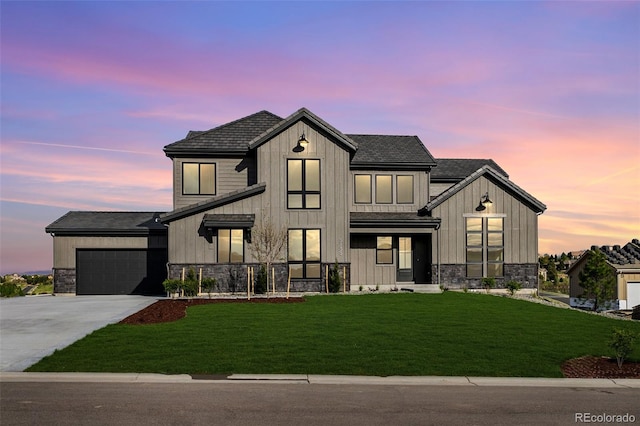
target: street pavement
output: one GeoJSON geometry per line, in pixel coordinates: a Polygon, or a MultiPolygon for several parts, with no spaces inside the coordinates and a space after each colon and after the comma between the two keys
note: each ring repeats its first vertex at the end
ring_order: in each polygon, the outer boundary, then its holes
{"type": "Polygon", "coordinates": [[[90,333],[111,323],[117,322],[149,305],[158,299],[153,297],[124,295],[120,296],[30,296],[0,299],[0,371],[22,371],[57,349],[62,349],[90,333]]]}
{"type": "Polygon", "coordinates": [[[639,389],[608,381],[592,382],[541,380],[518,385],[520,379],[444,378],[370,378],[342,376],[308,376],[303,381],[294,376],[256,377],[243,376],[230,380],[192,380],[187,376],[150,377],[159,375],[139,375],[132,381],[136,375],[121,375],[114,381],[114,375],[76,377],[76,381],[58,381],[33,373],[1,373],[1,384],[0,405],[3,426],[40,424],[57,425],[120,425],[124,424],[185,425],[338,425],[361,426],[368,425],[557,425],[591,423],[626,423],[609,420],[627,419],[626,424],[640,421],[639,389]]]}

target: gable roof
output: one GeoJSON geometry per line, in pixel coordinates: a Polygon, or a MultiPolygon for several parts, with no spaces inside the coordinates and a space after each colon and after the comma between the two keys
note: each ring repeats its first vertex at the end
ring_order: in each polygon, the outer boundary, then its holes
{"type": "Polygon", "coordinates": [[[632,241],[621,247],[620,245],[606,246],[591,246],[591,249],[584,251],[578,259],[570,265],[567,272],[570,272],[583,263],[590,255],[591,251],[601,251],[605,256],[606,260],[609,265],[616,269],[624,269],[630,267],[640,270],[640,240],[634,238],[632,241]]]}
{"type": "Polygon", "coordinates": [[[207,200],[189,205],[159,216],[162,223],[167,223],[208,210],[250,197],[264,192],[266,188],[266,183],[259,183],[251,186],[213,197],[207,200]]]}
{"type": "Polygon", "coordinates": [[[360,169],[373,168],[392,170],[428,170],[432,167],[436,166],[436,161],[426,148],[422,142],[417,136],[377,135],[347,135],[357,143],[358,148],[351,161],[351,169],[360,169]]]}
{"type": "Polygon", "coordinates": [[[166,233],[166,228],[158,219],[163,212],[140,212],[86,211],[70,211],[46,227],[45,232],[57,235],[96,235],[141,236],[147,235],[151,232],[162,232],[166,233]]]}
{"type": "Polygon", "coordinates": [[[441,182],[457,182],[462,180],[484,166],[488,166],[508,179],[509,175],[492,159],[464,159],[440,158],[435,160],[438,165],[431,172],[430,176],[432,181],[441,182]]]}
{"type": "Polygon", "coordinates": [[[206,131],[189,131],[186,138],[175,142],[164,147],[165,154],[169,157],[184,155],[201,155],[205,156],[215,154],[245,154],[248,150],[249,142],[277,124],[284,119],[270,112],[264,110],[206,131]]]}
{"type": "Polygon", "coordinates": [[[546,205],[541,202],[488,165],[485,165],[445,191],[429,202],[423,209],[429,212],[462,190],[474,181],[482,176],[484,176],[494,181],[499,186],[505,189],[538,213],[542,213],[546,209],[546,205]]]}
{"type": "Polygon", "coordinates": [[[323,130],[335,138],[338,144],[350,151],[355,151],[358,147],[356,143],[347,136],[307,109],[303,107],[275,125],[254,139],[249,144],[249,148],[254,149],[263,144],[275,134],[279,133],[298,121],[303,120],[307,121],[323,130]]]}

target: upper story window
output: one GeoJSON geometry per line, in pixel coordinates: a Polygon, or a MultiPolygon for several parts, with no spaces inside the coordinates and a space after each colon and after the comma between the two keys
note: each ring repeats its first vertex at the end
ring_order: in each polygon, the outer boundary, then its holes
{"type": "Polygon", "coordinates": [[[355,192],[355,203],[365,203],[369,204],[372,203],[372,182],[371,175],[355,175],[354,180],[355,192]]]}
{"type": "Polygon", "coordinates": [[[287,162],[287,207],[291,209],[320,209],[321,205],[320,178],[320,160],[316,159],[289,159],[287,162]]]}
{"type": "Polygon", "coordinates": [[[396,183],[396,194],[398,204],[412,204],[414,201],[414,179],[412,175],[398,175],[396,183]]]}
{"type": "MultiPolygon", "coordinates": [[[[373,204],[373,195],[375,192],[375,204],[390,204],[394,202],[394,175],[374,174],[354,174],[354,202],[357,204],[373,204]],[[375,190],[372,183],[375,182],[375,190]]],[[[414,204],[414,175],[397,175],[395,178],[395,202],[398,204],[414,204]]]]}
{"type": "Polygon", "coordinates": [[[183,163],[182,167],[183,195],[215,195],[216,181],[216,163],[183,163]]]}
{"type": "Polygon", "coordinates": [[[392,175],[376,175],[375,177],[376,187],[375,191],[376,195],[376,203],[385,204],[389,204],[393,202],[392,185],[392,175]]]}

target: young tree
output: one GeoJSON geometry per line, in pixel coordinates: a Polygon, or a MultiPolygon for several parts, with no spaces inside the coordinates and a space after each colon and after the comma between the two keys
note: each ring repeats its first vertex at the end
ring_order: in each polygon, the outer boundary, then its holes
{"type": "Polygon", "coordinates": [[[261,210],[261,215],[256,226],[253,228],[251,238],[252,242],[249,246],[249,250],[257,261],[265,266],[267,275],[267,290],[269,285],[269,272],[272,264],[281,258],[281,252],[286,248],[288,234],[286,227],[278,227],[272,220],[266,207],[261,210]]]}
{"type": "Polygon", "coordinates": [[[615,276],[611,268],[606,261],[605,255],[599,250],[591,250],[583,271],[579,273],[579,284],[584,290],[581,297],[594,300],[593,310],[597,311],[606,301],[611,300],[615,297],[615,276]]]}

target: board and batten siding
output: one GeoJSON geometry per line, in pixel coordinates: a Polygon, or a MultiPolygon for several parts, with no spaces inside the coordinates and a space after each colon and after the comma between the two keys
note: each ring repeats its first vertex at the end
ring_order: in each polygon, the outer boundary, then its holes
{"type": "Polygon", "coordinates": [[[353,235],[350,242],[351,260],[351,290],[358,288],[361,284],[364,288],[373,287],[378,284],[383,285],[396,284],[396,270],[397,248],[393,247],[393,264],[376,264],[376,235],[353,235]]]}
{"type": "MultiPolygon", "coordinates": [[[[349,187],[349,152],[329,139],[323,132],[299,120],[257,148],[257,181],[266,183],[265,192],[220,207],[171,222],[169,229],[169,263],[216,263],[216,242],[215,235],[209,241],[198,233],[204,214],[255,214],[257,225],[263,212],[268,215],[276,226],[290,229],[301,228],[321,230],[321,257],[323,262],[350,262],[349,251],[349,202],[351,194],[349,187]],[[287,159],[320,159],[321,209],[287,209],[287,159]],[[292,152],[303,131],[310,143],[303,152],[292,152]]],[[[253,262],[247,243],[245,243],[245,262],[253,262]]],[[[218,188],[223,188],[223,183],[220,176],[218,188]]],[[[218,191],[217,196],[225,193],[218,191]]]]}
{"type": "Polygon", "coordinates": [[[180,208],[210,199],[214,195],[183,195],[182,163],[212,163],[216,165],[216,183],[215,190],[217,195],[223,194],[247,187],[248,183],[249,170],[252,166],[252,161],[247,158],[236,157],[238,158],[173,158],[174,192],[174,209],[180,208]]]}
{"type": "Polygon", "coordinates": [[[482,175],[466,187],[438,206],[434,208],[432,213],[433,217],[440,217],[442,221],[438,239],[433,239],[433,253],[440,253],[439,261],[443,264],[462,264],[466,263],[465,215],[473,215],[484,216],[499,215],[504,217],[504,264],[527,264],[538,263],[538,219],[537,214],[509,193],[482,175]],[[481,198],[487,191],[492,202],[482,213],[475,210],[479,204],[481,198]]]}
{"type": "Polygon", "coordinates": [[[88,236],[55,236],[53,243],[53,268],[59,269],[62,268],[76,269],[76,249],[135,249],[162,248],[161,238],[163,239],[166,247],[166,237],[151,238],[146,237],[88,236]]]}

